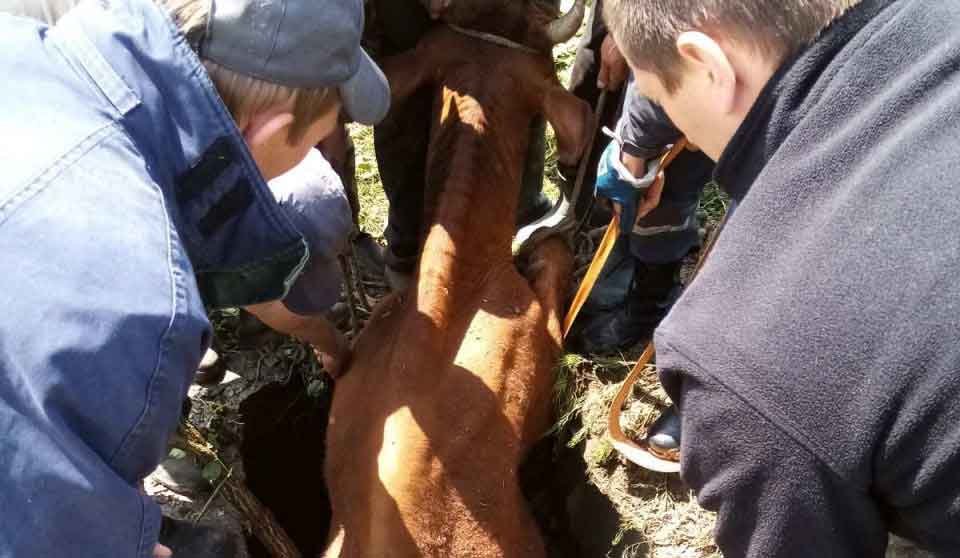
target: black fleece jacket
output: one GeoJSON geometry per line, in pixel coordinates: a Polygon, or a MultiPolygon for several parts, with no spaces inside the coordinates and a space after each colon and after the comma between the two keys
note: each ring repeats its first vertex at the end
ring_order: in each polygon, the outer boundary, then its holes
{"type": "Polygon", "coordinates": [[[937,556],[960,556],[960,242],[960,71],[960,0],[865,0],[828,28],[814,44],[787,62],[769,83],[719,161],[715,177],[740,203],[707,263],[655,334],[661,378],[683,415],[682,476],[697,491],[702,505],[719,512],[717,540],[726,557],[882,557],[889,530],[911,539],[937,556]]]}

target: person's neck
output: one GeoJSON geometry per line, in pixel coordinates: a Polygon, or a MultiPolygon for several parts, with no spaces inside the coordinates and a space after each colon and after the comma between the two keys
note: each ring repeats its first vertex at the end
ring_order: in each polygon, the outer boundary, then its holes
{"type": "MultiPolygon", "coordinates": [[[[850,5],[857,5],[854,9],[847,9],[808,47],[786,58],[764,82],[719,158],[714,174],[714,180],[738,202],[746,196],[753,182],[792,131],[812,103],[820,101],[819,93],[823,87],[817,82],[832,75],[829,69],[835,62],[838,55],[877,15],[890,5],[895,4],[895,0],[857,0],[850,5]]],[[[764,75],[759,71],[751,78],[755,80],[764,75]]]]}
{"type": "Polygon", "coordinates": [[[723,139],[707,153],[714,161],[718,160],[748,116],[767,85],[784,63],[784,57],[765,53],[752,46],[732,45],[726,53],[737,70],[737,89],[733,109],[722,121],[717,123],[717,127],[722,129],[723,139]]]}

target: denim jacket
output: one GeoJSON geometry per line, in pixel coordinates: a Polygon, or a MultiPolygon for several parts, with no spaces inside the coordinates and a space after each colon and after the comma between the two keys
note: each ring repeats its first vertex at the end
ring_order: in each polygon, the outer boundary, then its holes
{"type": "Polygon", "coordinates": [[[283,297],[307,260],[306,243],[274,201],[234,123],[194,53],[166,14],[150,0],[87,0],[51,27],[26,19],[0,14],[0,170],[0,452],[0,558],[89,557],[150,557],[160,526],[160,508],[138,490],[139,481],[160,462],[197,363],[210,341],[211,330],[204,307],[255,303],[283,297]]]}

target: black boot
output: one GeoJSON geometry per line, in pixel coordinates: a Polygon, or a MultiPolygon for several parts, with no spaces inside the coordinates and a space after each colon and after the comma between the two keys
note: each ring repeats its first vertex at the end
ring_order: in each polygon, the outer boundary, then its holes
{"type": "Polygon", "coordinates": [[[226,362],[212,346],[206,352],[197,370],[194,378],[194,382],[203,386],[210,386],[219,384],[224,379],[227,367],[226,362]]]}
{"type": "Polygon", "coordinates": [[[191,522],[183,521],[164,516],[158,541],[172,550],[174,557],[193,558],[234,558],[242,553],[246,555],[244,542],[237,534],[209,525],[195,525],[191,522]]]}
{"type": "MultiPolygon", "coordinates": [[[[589,354],[609,354],[630,349],[641,341],[650,339],[655,328],[666,315],[681,291],[679,272],[682,262],[678,261],[665,264],[645,264],[637,262],[623,302],[612,308],[597,310],[585,309],[576,322],[570,338],[570,348],[579,352],[589,354]]],[[[605,288],[598,282],[595,292],[605,288]]],[[[610,275],[610,281],[615,280],[616,275],[610,275]]]]}
{"type": "Polygon", "coordinates": [[[352,238],[353,248],[353,252],[360,272],[368,276],[376,277],[383,273],[384,259],[384,248],[369,234],[365,232],[360,232],[352,238]]]}
{"type": "Polygon", "coordinates": [[[660,458],[672,461],[679,461],[681,441],[681,417],[676,407],[672,404],[659,417],[648,430],[647,443],[651,453],[660,458]]]}

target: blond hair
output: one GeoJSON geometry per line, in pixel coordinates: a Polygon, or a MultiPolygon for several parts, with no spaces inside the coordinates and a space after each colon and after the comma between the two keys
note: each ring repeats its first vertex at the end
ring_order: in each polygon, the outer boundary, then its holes
{"type": "MultiPolygon", "coordinates": [[[[289,131],[288,141],[293,144],[301,140],[309,127],[334,108],[338,97],[334,89],[328,88],[318,88],[310,89],[289,87],[255,78],[239,73],[208,60],[201,60],[227,108],[238,122],[277,106],[293,101],[294,120],[289,131]]],[[[206,31],[210,7],[210,0],[155,0],[167,9],[180,30],[194,48],[202,42],[206,31]]]]}
{"type": "Polygon", "coordinates": [[[683,62],[676,48],[676,40],[683,32],[697,30],[722,30],[737,42],[755,47],[761,53],[779,59],[789,56],[813,42],[820,33],[842,14],[862,0],[607,0],[604,6],[604,17],[617,43],[631,62],[651,71],[660,78],[668,92],[673,92],[678,85],[683,62]]]}

